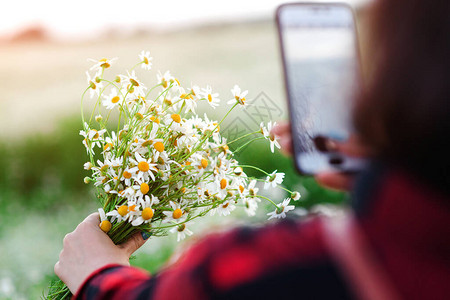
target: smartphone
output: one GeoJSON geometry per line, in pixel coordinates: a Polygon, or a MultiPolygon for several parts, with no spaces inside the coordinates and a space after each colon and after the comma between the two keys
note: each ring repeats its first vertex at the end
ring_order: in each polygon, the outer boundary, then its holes
{"type": "Polygon", "coordinates": [[[364,160],[346,156],[334,150],[333,145],[347,141],[353,132],[351,121],[352,102],[356,91],[361,82],[360,75],[360,67],[354,15],[351,7],[345,4],[335,3],[288,3],[278,7],[276,13],[278,32],[282,57],[292,136],[295,165],[301,174],[310,175],[326,171],[356,172],[364,166],[364,160]]]}

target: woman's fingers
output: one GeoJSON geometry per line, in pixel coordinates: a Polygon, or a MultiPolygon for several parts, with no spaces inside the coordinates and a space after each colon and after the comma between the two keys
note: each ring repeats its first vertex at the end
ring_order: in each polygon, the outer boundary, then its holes
{"type": "Polygon", "coordinates": [[[321,185],[328,188],[341,191],[347,191],[351,190],[352,187],[354,182],[354,175],[347,174],[334,172],[324,172],[316,175],[315,176],[316,181],[321,185]]]}
{"type": "Polygon", "coordinates": [[[132,236],[125,242],[118,246],[118,247],[122,249],[127,253],[128,257],[130,256],[143,245],[146,241],[141,233],[137,233],[132,236]]]}

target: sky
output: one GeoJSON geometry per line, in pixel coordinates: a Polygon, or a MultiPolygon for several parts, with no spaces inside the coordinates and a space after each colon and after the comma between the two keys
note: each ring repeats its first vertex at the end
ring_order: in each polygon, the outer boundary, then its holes
{"type": "MultiPolygon", "coordinates": [[[[34,26],[40,26],[47,30],[51,37],[64,40],[88,38],[93,38],[103,31],[109,28],[125,31],[141,27],[146,27],[155,30],[172,30],[182,27],[208,23],[241,21],[273,17],[276,6],[287,1],[273,0],[260,0],[256,1],[244,0],[190,0],[186,1],[176,0],[130,0],[126,1],[112,0],[78,0],[74,1],[60,0],[14,0],[3,4],[0,13],[0,38],[7,38],[22,30],[34,26]]],[[[342,0],[354,6],[366,4],[369,0],[342,0]]]]}

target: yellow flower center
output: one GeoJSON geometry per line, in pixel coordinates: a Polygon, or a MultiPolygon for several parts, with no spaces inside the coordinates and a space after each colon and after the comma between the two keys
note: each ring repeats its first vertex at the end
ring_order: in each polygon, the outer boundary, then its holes
{"type": "Polygon", "coordinates": [[[141,172],[145,172],[149,171],[150,166],[149,165],[146,161],[142,161],[138,163],[138,168],[141,172]]]}
{"type": "Polygon", "coordinates": [[[99,134],[97,130],[93,129],[93,130],[95,133],[93,137],[93,139],[98,139],[99,138],[99,134]]]}
{"type": "Polygon", "coordinates": [[[179,114],[172,114],[171,117],[174,122],[179,123],[181,122],[181,118],[179,114]]]}
{"type": "Polygon", "coordinates": [[[167,88],[168,84],[166,80],[163,78],[161,83],[163,87],[163,88],[167,88]]]}
{"type": "Polygon", "coordinates": [[[227,208],[229,204],[229,202],[223,205],[222,206],[223,208],[227,208]]]}
{"type": "Polygon", "coordinates": [[[144,63],[148,65],[149,63],[149,62],[148,58],[144,56],[144,63]]]}
{"type": "Polygon", "coordinates": [[[111,149],[113,148],[113,144],[111,143],[106,143],[104,147],[104,151],[108,151],[106,150],[111,149]]]}
{"type": "Polygon", "coordinates": [[[99,226],[100,226],[101,230],[105,232],[105,233],[109,232],[112,227],[112,225],[109,220],[105,220],[101,222],[99,226]]]}
{"type": "Polygon", "coordinates": [[[221,189],[225,189],[227,185],[227,181],[224,177],[222,180],[221,178],[220,185],[221,189]]]}
{"type": "Polygon", "coordinates": [[[152,218],[154,214],[153,209],[152,209],[149,207],[145,208],[144,208],[142,212],[142,217],[144,220],[148,220],[152,218]]]}
{"type": "Polygon", "coordinates": [[[143,194],[147,194],[149,190],[149,185],[146,183],[142,183],[140,186],[140,190],[142,193],[143,194]]]}
{"type": "Polygon", "coordinates": [[[129,179],[133,176],[132,175],[130,172],[126,171],[124,171],[123,176],[125,179],[129,179]]]}
{"type": "Polygon", "coordinates": [[[115,104],[115,103],[119,102],[120,98],[119,96],[116,96],[112,98],[111,101],[111,102],[115,104]]]}
{"type": "Polygon", "coordinates": [[[239,185],[239,189],[242,194],[244,191],[244,187],[241,185],[239,185]]]}
{"type": "Polygon", "coordinates": [[[185,93],[184,93],[180,95],[180,98],[183,99],[189,98],[189,96],[185,93]]]}
{"type": "Polygon", "coordinates": [[[135,114],[135,117],[139,120],[141,120],[145,117],[140,113],[139,112],[135,114]]]}
{"type": "Polygon", "coordinates": [[[109,166],[105,164],[106,165],[103,165],[100,169],[101,172],[105,172],[109,167],[109,166]]]}
{"type": "Polygon", "coordinates": [[[164,144],[161,142],[157,142],[154,144],[154,148],[159,152],[163,152],[165,148],[164,149],[164,144]]]}
{"type": "Polygon", "coordinates": [[[152,116],[151,115],[150,120],[151,120],[156,123],[159,124],[160,124],[160,122],[159,118],[152,116]]]}
{"type": "Polygon", "coordinates": [[[131,78],[129,80],[132,85],[135,86],[139,86],[139,84],[135,79],[131,78]]]}
{"type": "Polygon", "coordinates": [[[123,205],[119,207],[117,211],[118,211],[119,215],[123,216],[122,217],[126,215],[128,212],[128,206],[124,205],[123,205]]]}
{"type": "Polygon", "coordinates": [[[143,145],[141,146],[145,147],[149,146],[153,144],[153,141],[151,140],[147,140],[141,144],[143,145]]]}
{"type": "Polygon", "coordinates": [[[178,219],[182,216],[182,212],[181,209],[178,208],[174,210],[173,213],[173,217],[174,219],[178,219]]]}
{"type": "Polygon", "coordinates": [[[186,189],[184,186],[183,189],[182,187],[180,191],[183,193],[187,192],[186,191],[186,189]]]}
{"type": "Polygon", "coordinates": [[[134,212],[136,207],[136,205],[130,205],[132,206],[128,206],[128,211],[130,212],[134,212]]]}
{"type": "Polygon", "coordinates": [[[208,94],[208,98],[207,96],[209,102],[212,102],[212,95],[210,94],[208,94]]]}
{"type": "Polygon", "coordinates": [[[103,62],[103,63],[99,65],[103,68],[109,68],[110,66],[110,64],[108,63],[106,58],[102,58],[104,59],[100,59],[99,62],[103,62]]]}
{"type": "Polygon", "coordinates": [[[180,82],[177,78],[173,79],[177,82],[178,86],[181,86],[180,82]]]}
{"type": "Polygon", "coordinates": [[[201,160],[201,164],[202,168],[206,168],[208,165],[208,160],[207,160],[203,158],[201,160]]]}

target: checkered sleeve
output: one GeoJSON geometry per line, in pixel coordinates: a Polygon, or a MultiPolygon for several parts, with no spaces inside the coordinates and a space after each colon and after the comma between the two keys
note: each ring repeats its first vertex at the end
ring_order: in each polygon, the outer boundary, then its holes
{"type": "Polygon", "coordinates": [[[274,294],[274,297],[297,293],[299,287],[303,286],[303,291],[307,296],[309,291],[314,294],[326,292],[325,299],[331,292],[333,297],[340,293],[346,294],[346,290],[326,252],[319,227],[315,221],[299,226],[296,222],[286,221],[259,228],[241,228],[222,233],[214,234],[195,243],[173,264],[161,270],[158,274],[151,277],[148,273],[132,267],[112,266],[101,269],[93,274],[82,287],[74,299],[148,299],[194,300],[213,299],[257,299],[267,299],[266,296],[274,294]],[[316,286],[318,282],[326,284],[327,279],[334,288],[323,289],[316,286]],[[276,281],[279,288],[273,288],[276,281]]]}

